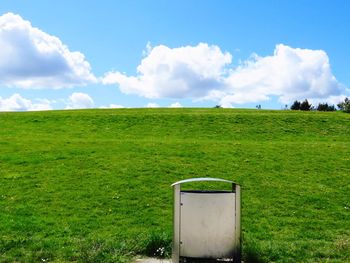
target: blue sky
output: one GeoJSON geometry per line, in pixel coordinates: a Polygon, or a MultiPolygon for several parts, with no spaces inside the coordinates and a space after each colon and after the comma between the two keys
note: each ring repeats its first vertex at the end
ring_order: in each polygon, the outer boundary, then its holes
{"type": "Polygon", "coordinates": [[[0,110],[27,110],[102,107],[138,107],[157,106],[212,107],[218,104],[228,107],[254,107],[259,103],[264,108],[280,109],[283,105],[307,98],[315,104],[321,101],[334,103],[350,95],[349,58],[350,1],[232,1],[162,1],[158,0],[100,1],[50,1],[38,0],[32,1],[2,0],[0,7],[0,110]]]}

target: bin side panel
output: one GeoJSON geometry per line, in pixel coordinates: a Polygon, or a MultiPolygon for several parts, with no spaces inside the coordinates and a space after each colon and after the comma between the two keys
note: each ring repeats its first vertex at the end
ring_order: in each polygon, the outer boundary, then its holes
{"type": "Polygon", "coordinates": [[[181,192],[180,233],[180,256],[186,257],[203,258],[232,258],[235,250],[235,193],[191,193],[181,192]]]}
{"type": "Polygon", "coordinates": [[[173,227],[174,225],[173,232],[172,253],[172,261],[173,263],[177,263],[179,262],[180,244],[180,185],[175,185],[173,188],[173,196],[174,200],[173,209],[173,227]]]}

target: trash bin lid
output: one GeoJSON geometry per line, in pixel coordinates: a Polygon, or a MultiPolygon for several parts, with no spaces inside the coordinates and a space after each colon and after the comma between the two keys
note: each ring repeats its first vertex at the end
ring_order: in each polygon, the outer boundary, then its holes
{"type": "Polygon", "coordinates": [[[228,180],[217,178],[204,177],[200,178],[195,178],[187,179],[176,182],[171,185],[172,186],[173,186],[184,183],[194,182],[209,181],[224,182],[233,184],[237,184],[235,182],[228,180]]]}

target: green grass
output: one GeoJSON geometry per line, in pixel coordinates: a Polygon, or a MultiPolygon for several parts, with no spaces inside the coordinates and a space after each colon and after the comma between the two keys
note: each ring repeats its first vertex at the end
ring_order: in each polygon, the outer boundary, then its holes
{"type": "Polygon", "coordinates": [[[46,112],[0,113],[0,262],[130,262],[136,254],[154,254],[156,246],[164,246],[165,254],[169,256],[172,227],[172,191],[170,184],[181,179],[206,176],[223,178],[236,181],[242,185],[242,211],[243,255],[246,262],[350,262],[350,114],[340,113],[206,109],[119,109],[112,110],[54,111],[46,112]]]}

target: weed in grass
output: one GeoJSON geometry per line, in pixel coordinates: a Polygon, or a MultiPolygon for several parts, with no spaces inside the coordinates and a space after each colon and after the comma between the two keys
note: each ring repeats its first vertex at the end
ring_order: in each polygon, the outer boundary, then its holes
{"type": "Polygon", "coordinates": [[[164,258],[170,257],[171,253],[171,237],[168,233],[162,232],[161,233],[157,232],[150,232],[152,233],[148,234],[144,242],[142,254],[144,254],[151,257],[164,258]]]}
{"type": "Polygon", "coordinates": [[[121,263],[130,261],[133,255],[126,247],[125,243],[121,242],[122,243],[107,242],[103,240],[96,239],[88,240],[83,239],[79,241],[79,251],[77,255],[74,259],[79,262],[89,263],[102,262],[100,263],[109,262],[119,262],[121,263]]]}

